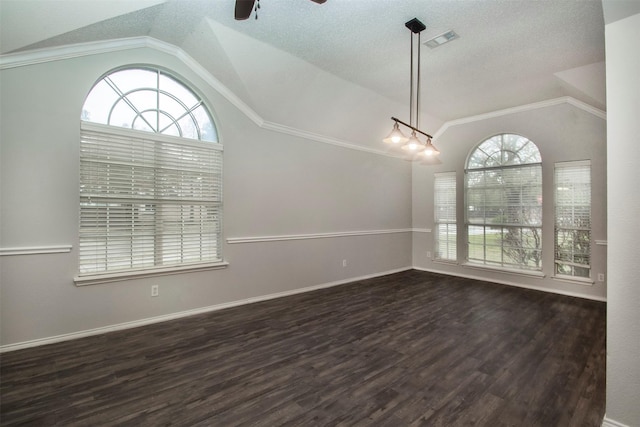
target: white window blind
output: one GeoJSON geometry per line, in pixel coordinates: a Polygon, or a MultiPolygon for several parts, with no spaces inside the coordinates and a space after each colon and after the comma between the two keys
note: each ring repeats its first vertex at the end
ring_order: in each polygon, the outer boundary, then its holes
{"type": "Polygon", "coordinates": [[[590,259],[591,235],[591,174],[590,161],[561,162],[555,165],[555,274],[576,277],[589,278],[591,274],[590,259]]]}
{"type": "Polygon", "coordinates": [[[446,173],[437,173],[434,177],[434,186],[435,226],[436,230],[435,237],[435,259],[448,260],[457,260],[457,234],[456,211],[456,176],[455,172],[448,172],[446,173]]]}
{"type": "Polygon", "coordinates": [[[82,122],[81,128],[80,161],[80,275],[191,264],[221,262],[222,157],[222,146],[219,144],[82,122]]]}

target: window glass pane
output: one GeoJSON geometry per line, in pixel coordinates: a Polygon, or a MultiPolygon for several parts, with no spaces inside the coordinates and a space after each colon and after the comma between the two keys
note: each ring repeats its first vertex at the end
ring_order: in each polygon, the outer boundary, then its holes
{"type": "Polygon", "coordinates": [[[148,88],[156,90],[157,88],[157,71],[141,69],[127,69],[114,72],[105,78],[110,80],[117,88],[121,93],[126,94],[135,89],[148,88]]]}
{"type": "Polygon", "coordinates": [[[136,90],[127,94],[126,97],[127,102],[131,104],[136,111],[140,113],[145,112],[154,112],[154,117],[149,123],[153,128],[157,128],[157,119],[155,118],[155,114],[157,111],[157,92],[150,90],[136,90]]]}
{"type": "Polygon", "coordinates": [[[86,99],[83,108],[81,120],[104,124],[108,124],[108,117],[111,106],[113,106],[119,98],[118,93],[103,80],[102,80],[93,87],[86,99]]]}
{"type": "Polygon", "coordinates": [[[193,115],[187,115],[179,120],[178,125],[179,125],[184,137],[194,139],[198,139],[198,131],[197,124],[193,120],[193,115]]]}
{"type": "MultiPolygon", "coordinates": [[[[189,112],[186,107],[175,99],[163,93],[159,94],[159,102],[160,110],[168,117],[170,117],[174,122],[189,112]]],[[[161,127],[162,130],[165,127],[161,127]]]]}
{"type": "Polygon", "coordinates": [[[176,135],[180,135],[177,128],[174,124],[175,123],[174,118],[168,115],[164,111],[160,111],[158,115],[159,125],[158,124],[159,133],[165,134],[176,135]],[[173,133],[167,131],[169,127],[174,127],[173,133]]]}
{"type": "Polygon", "coordinates": [[[200,128],[201,139],[205,141],[218,142],[218,137],[217,132],[212,119],[208,111],[204,106],[200,105],[200,106],[193,110],[193,114],[196,118],[198,124],[200,128]]]}
{"type": "Polygon", "coordinates": [[[160,90],[164,92],[168,93],[180,100],[188,109],[191,109],[198,104],[199,104],[200,100],[196,97],[194,93],[181,84],[176,81],[172,78],[164,74],[160,74],[160,90]]]}
{"type": "MultiPolygon", "coordinates": [[[[153,122],[155,118],[155,113],[145,113],[146,115],[135,116],[132,127],[133,129],[141,131],[151,132],[155,131],[148,124],[153,122]]],[[[127,127],[123,123],[123,127],[127,127]]]]}
{"type": "Polygon", "coordinates": [[[541,159],[539,151],[535,145],[530,140],[519,150],[519,155],[522,164],[537,163],[541,162],[541,159]]]}
{"type": "MultiPolygon", "coordinates": [[[[178,127],[175,123],[171,122],[171,124],[163,130],[162,134],[174,136],[183,136],[185,135],[181,135],[180,129],[178,127]]],[[[161,125],[163,125],[166,121],[161,121],[161,125]]]]}
{"type": "Polygon", "coordinates": [[[126,128],[131,128],[133,123],[137,116],[135,111],[123,100],[119,100],[115,105],[111,113],[110,119],[108,124],[114,126],[126,128]]]}
{"type": "Polygon", "coordinates": [[[470,243],[468,247],[469,252],[468,254],[469,260],[472,260],[484,262],[484,246],[470,243]]]}

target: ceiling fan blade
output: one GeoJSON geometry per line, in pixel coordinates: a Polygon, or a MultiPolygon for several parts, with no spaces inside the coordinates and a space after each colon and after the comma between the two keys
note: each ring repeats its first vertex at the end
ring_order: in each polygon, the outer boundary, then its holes
{"type": "Polygon", "coordinates": [[[322,4],[326,2],[326,0],[325,0],[311,0],[314,1],[315,3],[322,4]]]}
{"type": "Polygon", "coordinates": [[[244,20],[248,19],[252,11],[254,6],[255,0],[236,0],[235,7],[235,20],[244,20]]]}

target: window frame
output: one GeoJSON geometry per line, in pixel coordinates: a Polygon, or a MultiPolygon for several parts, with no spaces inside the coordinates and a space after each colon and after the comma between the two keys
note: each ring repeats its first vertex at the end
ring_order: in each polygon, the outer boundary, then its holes
{"type": "MultiPolygon", "coordinates": [[[[80,163],[80,216],[78,246],[78,275],[74,279],[76,286],[163,275],[223,268],[229,265],[223,259],[223,145],[218,142],[218,135],[213,116],[204,99],[183,79],[164,69],[148,66],[131,66],[114,69],[102,76],[87,94],[80,119],[81,144],[80,163]],[[197,105],[178,118],[189,116],[193,121],[191,136],[173,136],[147,129],[143,130],[91,121],[85,109],[94,88],[113,75],[128,70],[142,70],[157,73],[158,87],[157,115],[162,114],[160,99],[160,79],[164,78],[197,101],[197,105]],[[96,192],[105,195],[92,197],[103,200],[96,209],[112,209],[130,216],[132,225],[120,234],[125,242],[128,237],[133,242],[139,230],[147,226],[145,248],[135,250],[145,252],[145,264],[134,265],[140,254],[132,248],[119,255],[126,257],[129,252],[131,266],[126,268],[108,267],[102,269],[86,267],[87,244],[86,224],[102,224],[91,230],[104,230],[104,256],[108,258],[109,228],[121,223],[121,219],[104,222],[82,211],[87,205],[87,196],[96,192]],[[89,135],[102,135],[106,154],[110,149],[115,150],[113,155],[107,154],[98,169],[88,163],[97,159],[83,151],[87,149],[84,139],[89,135]],[[161,234],[147,221],[141,224],[140,206],[152,206],[152,222],[160,221],[161,234]],[[162,176],[153,179],[153,184],[136,184],[135,172],[143,169],[148,176],[162,176]],[[203,125],[199,124],[192,113],[196,107],[204,108],[208,121],[203,125]],[[123,160],[115,160],[119,153],[112,141],[124,141],[123,160]],[[124,181],[103,176],[119,169],[124,181]],[[93,167],[97,176],[86,178],[82,176],[87,167],[93,167]],[[200,126],[208,125],[213,133],[203,139],[200,126]],[[142,152],[151,153],[140,156],[140,140],[153,148],[142,152]],[[202,172],[194,172],[189,164],[206,165],[202,172]],[[98,180],[100,188],[86,186],[90,179],[98,180]],[[202,242],[214,242],[218,242],[212,247],[203,246],[206,253],[203,258],[202,242]],[[173,245],[173,255],[162,256],[162,252],[169,250],[167,244],[173,245]],[[177,243],[157,243],[164,240],[160,235],[177,243]],[[152,247],[152,256],[147,253],[148,247],[152,247]],[[131,145],[129,154],[126,143],[131,145]],[[109,187],[111,180],[116,187],[109,187]]],[[[122,93],[118,93],[118,100],[122,100],[122,93]]],[[[161,132],[171,127],[165,125],[161,132]]],[[[175,128],[179,128],[178,123],[174,121],[175,128]]],[[[140,113],[132,106],[134,112],[140,113]]]]}
{"type": "MultiPolygon", "coordinates": [[[[593,284],[592,253],[593,238],[592,233],[592,177],[591,160],[578,160],[576,161],[567,161],[554,163],[554,255],[553,274],[554,279],[593,284]],[[587,221],[589,227],[579,226],[569,226],[560,224],[559,217],[559,200],[561,199],[559,191],[559,171],[577,168],[580,172],[588,174],[588,183],[582,182],[563,183],[572,187],[562,189],[569,190],[572,196],[572,202],[575,202],[575,198],[576,186],[586,186],[588,194],[588,213],[585,217],[584,212],[577,216],[583,216],[578,220],[587,221]],[[559,259],[558,254],[558,245],[559,231],[570,231],[586,232],[588,240],[587,246],[587,253],[577,254],[578,255],[586,255],[589,260],[589,264],[582,264],[571,261],[559,259]],[[576,268],[588,269],[588,276],[581,276],[573,274],[565,274],[559,272],[559,264],[563,264],[570,267],[573,273],[576,268]]],[[[563,204],[562,207],[571,209],[571,220],[576,221],[576,206],[585,208],[585,204],[573,203],[568,204],[563,204]]],[[[575,247],[572,247],[571,256],[576,256],[575,247]]]]}
{"type": "MultiPolygon", "coordinates": [[[[542,203],[543,183],[542,161],[538,147],[533,141],[521,135],[510,133],[502,133],[485,139],[475,146],[470,152],[465,164],[464,177],[464,206],[465,214],[464,227],[466,238],[466,266],[514,272],[522,274],[538,276],[542,275],[543,247],[543,207],[542,203]],[[510,179],[516,179],[517,175],[526,175],[527,171],[536,178],[535,185],[524,186],[525,177],[520,184],[518,197],[519,203],[514,205],[507,200],[514,195],[504,194],[505,185],[495,185],[511,174],[515,176],[510,179]],[[505,155],[505,137],[513,137],[524,142],[519,151],[529,144],[535,149],[522,161],[515,152],[511,158],[505,155]],[[507,218],[498,222],[490,222],[487,216],[487,207],[504,217],[505,212],[516,212],[511,215],[532,215],[535,217],[516,222],[507,218]],[[477,208],[483,212],[482,221],[473,221],[470,214],[475,205],[471,205],[470,199],[477,197],[480,204],[477,208]],[[499,245],[487,244],[487,235],[495,235],[492,230],[500,234],[499,245]],[[487,197],[490,192],[501,201],[499,203],[487,204],[487,197]],[[498,136],[500,150],[490,154],[483,146],[492,146],[495,150],[498,136]],[[480,150],[486,156],[484,165],[474,155],[480,150]],[[482,249],[482,254],[475,258],[473,251],[474,246],[482,249]],[[522,201],[534,195],[537,202],[527,204],[522,201]],[[520,242],[519,246],[512,244],[505,244],[505,235],[514,242],[520,242]],[[471,242],[471,235],[482,236],[479,242],[471,242]],[[529,194],[523,194],[525,187],[534,190],[529,194]],[[512,252],[505,262],[505,249],[512,252]],[[514,257],[521,256],[526,263],[518,262],[514,257]],[[472,186],[474,180],[485,185],[472,186]],[[529,258],[533,259],[533,265],[527,265],[529,258]],[[524,211],[528,208],[536,208],[528,213],[524,211]],[[480,233],[473,233],[473,227],[477,228],[480,233]],[[496,181],[487,183],[487,177],[496,181]],[[494,248],[492,254],[486,254],[494,248]],[[476,196],[473,190],[478,190],[476,196]]],[[[518,185],[511,185],[511,189],[518,189],[518,185]]]]}

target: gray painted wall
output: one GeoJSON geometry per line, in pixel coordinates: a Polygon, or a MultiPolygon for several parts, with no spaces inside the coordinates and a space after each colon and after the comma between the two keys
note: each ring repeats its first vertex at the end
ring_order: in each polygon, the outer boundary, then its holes
{"type": "MultiPolygon", "coordinates": [[[[434,233],[416,232],[413,241],[414,266],[425,269],[458,275],[474,277],[561,293],[599,299],[606,298],[606,282],[597,282],[592,285],[572,283],[553,279],[554,210],[553,195],[554,166],[556,162],[591,159],[592,183],[592,240],[606,240],[606,121],[567,102],[540,108],[533,108],[448,127],[436,141],[436,145],[442,153],[440,157],[441,164],[434,166],[413,166],[413,215],[414,227],[418,229],[434,229],[433,183],[434,173],[455,171],[457,176],[458,260],[456,264],[436,262],[427,257],[427,251],[434,251],[434,233]],[[469,153],[479,143],[492,136],[501,133],[513,133],[525,136],[537,145],[542,157],[543,179],[543,278],[504,273],[464,266],[466,254],[466,242],[463,230],[464,212],[464,167],[469,153]]],[[[597,279],[597,273],[606,273],[606,246],[592,243],[592,269],[593,279],[597,279]]]]}
{"type": "Polygon", "coordinates": [[[1,256],[0,345],[7,346],[188,311],[411,267],[411,232],[404,232],[271,242],[225,244],[225,258],[230,264],[227,269],[165,276],[78,287],[72,281],[77,272],[79,119],[84,98],[96,80],[113,68],[129,64],[152,64],[170,69],[200,92],[213,110],[225,151],[224,238],[407,229],[411,227],[411,165],[401,160],[317,142],[259,128],[176,57],[146,47],[1,70],[1,211],[0,248],[13,248],[59,245],[72,245],[70,253],[1,256]],[[150,297],[150,285],[159,284],[160,297],[150,297]]]}

